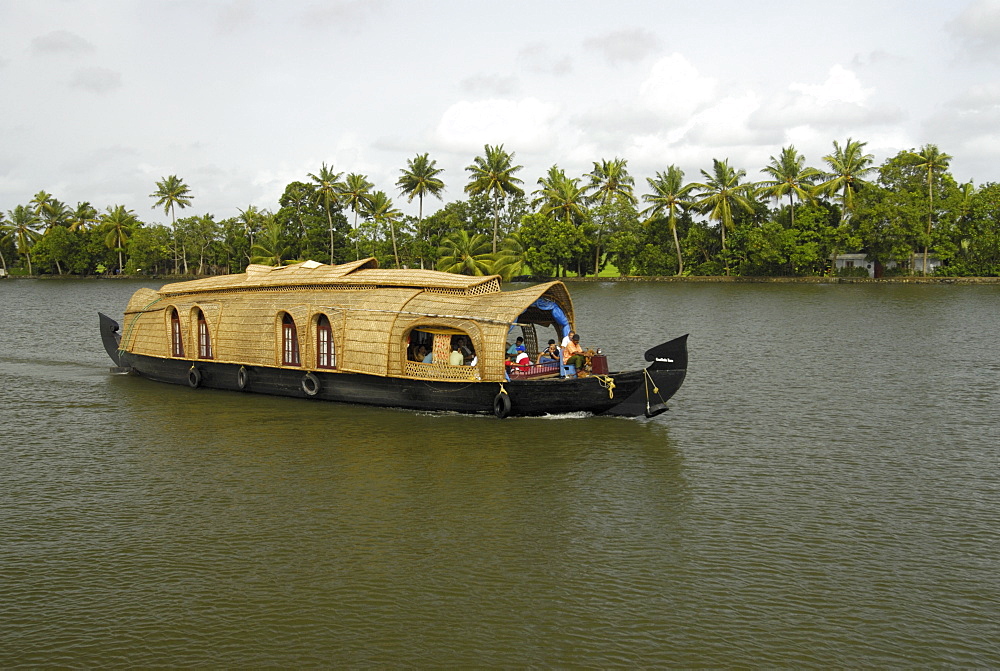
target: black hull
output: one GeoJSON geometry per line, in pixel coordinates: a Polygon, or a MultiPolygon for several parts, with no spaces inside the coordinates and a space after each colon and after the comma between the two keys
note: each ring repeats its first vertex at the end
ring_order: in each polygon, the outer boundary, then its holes
{"type": "Polygon", "coordinates": [[[652,349],[647,354],[668,346],[672,356],[655,359],[646,369],[573,379],[555,378],[499,382],[448,382],[389,377],[344,372],[253,366],[202,360],[149,357],[118,350],[117,331],[104,321],[115,322],[101,314],[102,332],[106,347],[116,363],[130,372],[152,380],[186,386],[418,410],[494,414],[501,416],[534,416],[583,412],[623,416],[654,416],[667,409],[665,403],[682,384],[686,371],[686,335],[652,349]],[[608,376],[613,382],[613,388],[609,388],[608,376]]]}

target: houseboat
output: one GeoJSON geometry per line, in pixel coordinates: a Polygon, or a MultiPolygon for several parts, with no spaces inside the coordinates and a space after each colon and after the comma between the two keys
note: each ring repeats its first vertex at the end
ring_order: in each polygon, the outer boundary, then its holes
{"type": "Polygon", "coordinates": [[[250,265],[244,273],[166,284],[157,291],[143,287],[134,293],[125,309],[122,324],[100,313],[102,341],[118,372],[199,389],[216,389],[420,410],[494,414],[498,417],[577,413],[652,417],[662,412],[685,378],[687,362],[686,334],[645,351],[646,366],[620,371],[608,369],[605,356],[587,352],[587,363],[580,371],[556,361],[548,365],[511,366],[507,357],[508,341],[520,336],[532,361],[536,361],[540,339],[561,339],[574,328],[573,304],[563,282],[552,281],[514,290],[502,290],[499,276],[467,276],[428,270],[379,268],[375,258],[331,266],[311,261],[284,266],[250,265]]]}

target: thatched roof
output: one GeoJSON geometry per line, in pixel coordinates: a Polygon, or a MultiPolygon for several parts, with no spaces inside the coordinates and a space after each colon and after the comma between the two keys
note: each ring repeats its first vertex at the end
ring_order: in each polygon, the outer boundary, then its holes
{"type": "Polygon", "coordinates": [[[360,287],[415,287],[433,289],[458,290],[467,292],[476,288],[497,285],[495,290],[499,290],[499,276],[467,276],[431,270],[404,269],[400,270],[380,269],[374,257],[338,265],[331,265],[308,261],[291,265],[274,267],[254,264],[249,265],[245,273],[210,277],[196,280],[167,284],[160,289],[160,294],[167,295],[248,289],[291,287],[355,288],[360,287]]]}
{"type": "MultiPolygon", "coordinates": [[[[306,334],[316,316],[324,313],[334,326],[338,348],[338,369],[382,375],[407,374],[402,369],[408,335],[413,328],[453,328],[470,336],[480,356],[479,374],[485,379],[502,379],[505,342],[510,325],[520,321],[551,325],[551,314],[531,305],[542,296],[557,303],[572,324],[573,306],[566,287],[558,280],[513,291],[501,291],[499,276],[474,277],[427,270],[379,269],[374,258],[336,266],[307,262],[281,267],[251,265],[245,273],[167,284],[157,292],[146,289],[137,290],[125,313],[130,319],[124,343],[135,352],[155,355],[169,350],[168,332],[162,317],[153,314],[176,310],[186,333],[191,333],[194,310],[204,311],[217,344],[216,359],[244,363],[275,361],[276,351],[273,335],[276,315],[287,311],[306,334]]],[[[452,367],[442,366],[441,376],[456,374],[452,367]]],[[[312,347],[309,337],[303,337],[304,348],[312,347]]]]}

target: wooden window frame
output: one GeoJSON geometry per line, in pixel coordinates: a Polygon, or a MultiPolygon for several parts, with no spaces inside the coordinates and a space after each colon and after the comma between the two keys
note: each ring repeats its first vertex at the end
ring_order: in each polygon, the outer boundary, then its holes
{"type": "Polygon", "coordinates": [[[198,359],[212,359],[213,357],[211,338],[204,312],[199,308],[197,320],[198,344],[198,359]]]}
{"type": "Polygon", "coordinates": [[[171,352],[173,357],[184,357],[184,348],[182,332],[178,311],[175,307],[171,314],[171,352]]]}
{"type": "Polygon", "coordinates": [[[287,366],[293,366],[297,367],[301,366],[301,360],[299,342],[297,335],[297,330],[294,319],[287,311],[282,318],[282,365],[287,366]]]}
{"type": "Polygon", "coordinates": [[[332,326],[328,318],[323,314],[317,319],[316,330],[316,348],[317,368],[336,369],[336,352],[333,334],[332,326]]]}

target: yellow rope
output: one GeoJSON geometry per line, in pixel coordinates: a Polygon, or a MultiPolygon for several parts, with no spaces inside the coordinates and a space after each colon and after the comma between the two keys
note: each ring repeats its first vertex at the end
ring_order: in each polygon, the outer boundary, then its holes
{"type": "Polygon", "coordinates": [[[608,390],[610,399],[613,399],[613,390],[616,386],[612,377],[608,375],[602,376],[598,375],[596,376],[602,386],[608,390]]]}
{"type": "Polygon", "coordinates": [[[500,383],[500,393],[507,395],[508,395],[508,393],[505,389],[503,383],[500,383]]]}
{"type": "MultiPolygon", "coordinates": [[[[644,380],[644,384],[646,395],[646,406],[647,414],[650,408],[649,393],[649,383],[653,383],[653,393],[659,395],[659,390],[649,372],[648,369],[644,369],[644,373],[646,380],[644,380]]],[[[661,397],[659,402],[665,403],[661,397]]]]}

